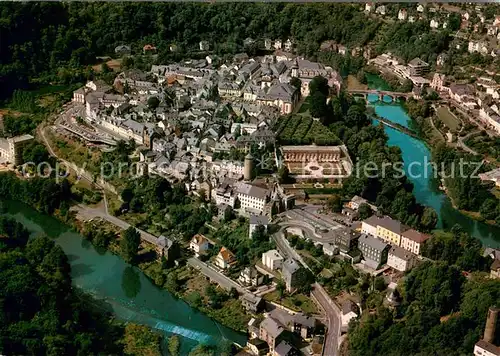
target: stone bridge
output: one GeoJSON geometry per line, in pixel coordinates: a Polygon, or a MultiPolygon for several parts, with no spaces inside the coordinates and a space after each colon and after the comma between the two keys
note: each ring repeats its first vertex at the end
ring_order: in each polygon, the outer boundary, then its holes
{"type": "Polygon", "coordinates": [[[401,98],[407,99],[413,97],[413,93],[397,92],[378,90],[373,90],[368,89],[364,90],[348,90],[349,93],[356,96],[363,96],[367,101],[368,99],[368,95],[377,95],[379,100],[379,101],[383,101],[383,97],[386,96],[390,97],[393,101],[394,101],[401,98]]]}

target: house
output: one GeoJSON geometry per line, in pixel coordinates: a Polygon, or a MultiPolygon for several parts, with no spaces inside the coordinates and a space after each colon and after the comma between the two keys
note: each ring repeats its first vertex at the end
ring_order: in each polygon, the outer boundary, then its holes
{"type": "Polygon", "coordinates": [[[421,255],[422,245],[432,236],[427,234],[421,233],[413,229],[408,229],[401,234],[401,240],[400,247],[417,255],[421,255]]]}
{"type": "Polygon", "coordinates": [[[247,293],[240,297],[243,306],[246,310],[251,312],[256,313],[260,311],[263,304],[263,300],[262,298],[249,293],[247,293]]]}
{"type": "Polygon", "coordinates": [[[156,48],[155,46],[150,44],[147,44],[143,46],[143,52],[144,54],[149,53],[155,53],[157,49],[156,48]]]}
{"type": "Polygon", "coordinates": [[[180,249],[178,243],[169,239],[162,234],[158,239],[156,245],[156,251],[159,256],[164,257],[169,262],[174,260],[180,256],[180,249]]]}
{"type": "Polygon", "coordinates": [[[229,216],[231,216],[232,212],[232,207],[226,204],[221,204],[217,206],[218,212],[218,219],[219,221],[223,221],[229,216]]]}
{"type": "Polygon", "coordinates": [[[500,347],[495,343],[497,334],[497,324],[498,314],[500,311],[500,309],[494,306],[489,308],[484,329],[483,337],[475,344],[474,351],[474,356],[500,356],[500,347]]]}
{"type": "Polygon", "coordinates": [[[345,300],[342,305],[341,324],[341,332],[347,332],[349,324],[349,322],[353,319],[358,317],[359,313],[359,309],[357,305],[352,301],[350,300],[345,300]]]}
{"type": "Polygon", "coordinates": [[[417,12],[423,13],[425,9],[425,6],[421,4],[418,4],[416,10],[417,8],[417,12]]]}
{"type": "Polygon", "coordinates": [[[357,211],[362,204],[366,204],[369,205],[372,210],[373,211],[377,211],[377,207],[374,205],[369,203],[368,200],[365,199],[359,196],[355,195],[350,201],[347,205],[349,208],[357,211]]]}
{"type": "Polygon", "coordinates": [[[406,20],[408,16],[407,11],[406,9],[401,9],[400,11],[399,9],[398,16],[398,20],[404,21],[406,20]]]}
{"type": "Polygon", "coordinates": [[[366,265],[371,268],[376,270],[385,263],[387,262],[388,252],[390,245],[370,235],[363,234],[359,237],[358,246],[359,250],[361,251],[366,265]]]}
{"type": "Polygon", "coordinates": [[[264,47],[266,50],[270,50],[272,46],[272,40],[268,38],[265,38],[264,41],[264,47]]]}
{"type": "Polygon", "coordinates": [[[267,216],[263,216],[259,215],[260,216],[255,215],[251,214],[253,215],[250,215],[249,232],[249,238],[252,239],[253,234],[255,230],[259,225],[263,226],[265,231],[267,231],[268,223],[269,225],[269,220],[267,216]]]}
{"type": "Polygon", "coordinates": [[[131,53],[131,50],[130,46],[124,45],[120,45],[116,47],[115,48],[115,54],[120,55],[127,55],[131,53]]]}
{"type": "Polygon", "coordinates": [[[324,254],[331,257],[338,253],[339,248],[335,245],[330,243],[323,243],[322,247],[323,251],[324,254]]]}
{"type": "Polygon", "coordinates": [[[500,279],[500,259],[495,258],[493,262],[490,267],[490,277],[493,278],[500,279]]]}
{"type": "Polygon", "coordinates": [[[386,7],[385,5],[381,5],[377,7],[375,11],[377,14],[384,15],[386,14],[386,7]]]}
{"type": "Polygon", "coordinates": [[[285,327],[280,323],[276,320],[270,317],[268,317],[261,322],[259,329],[259,338],[263,340],[269,345],[269,353],[274,354],[274,350],[281,340],[281,334],[285,331],[285,327]]]}
{"type": "Polygon", "coordinates": [[[405,272],[411,269],[416,263],[416,256],[412,253],[400,247],[396,246],[392,246],[392,247],[389,251],[388,256],[387,265],[401,272],[405,272]]]}
{"type": "Polygon", "coordinates": [[[235,256],[233,253],[224,247],[222,247],[215,259],[215,265],[223,269],[226,269],[237,263],[235,256]]]}
{"type": "Polygon", "coordinates": [[[209,42],[207,41],[200,41],[199,43],[199,47],[200,51],[208,51],[210,47],[209,42]]]}
{"type": "Polygon", "coordinates": [[[269,347],[266,342],[258,338],[254,338],[249,340],[248,340],[246,345],[247,347],[253,355],[257,355],[258,356],[263,355],[267,355],[269,351],[269,347]]]}
{"type": "Polygon", "coordinates": [[[430,22],[430,27],[434,29],[440,28],[439,27],[439,22],[437,20],[433,19],[430,22]]]}
{"type": "Polygon", "coordinates": [[[274,48],[277,50],[281,50],[282,48],[282,43],[281,39],[276,39],[274,42],[274,48]]]}
{"type": "Polygon", "coordinates": [[[262,284],[264,279],[264,276],[259,273],[255,267],[252,267],[248,266],[250,267],[245,267],[240,273],[240,275],[238,279],[239,282],[247,286],[258,286],[262,284]]]}
{"type": "Polygon", "coordinates": [[[287,52],[291,52],[293,48],[293,44],[294,45],[291,39],[289,38],[288,38],[284,45],[284,50],[287,52]]]}
{"type": "Polygon", "coordinates": [[[443,74],[435,73],[433,77],[433,79],[430,86],[431,86],[431,88],[439,92],[440,92],[446,89],[445,86],[445,75],[443,74]]]}
{"type": "Polygon", "coordinates": [[[211,248],[211,244],[207,238],[203,235],[201,234],[197,234],[195,235],[194,235],[190,242],[189,249],[193,251],[194,252],[196,257],[200,257],[199,256],[204,254],[211,248]]]}
{"type": "Polygon", "coordinates": [[[299,356],[303,354],[293,346],[287,341],[283,340],[276,347],[274,351],[273,356],[299,356]]]}
{"type": "Polygon", "coordinates": [[[272,271],[279,269],[281,269],[283,264],[284,259],[277,250],[270,250],[262,254],[262,264],[267,268],[272,271]]]}
{"type": "Polygon", "coordinates": [[[375,5],[373,4],[375,3],[369,2],[365,4],[365,12],[366,12],[370,13],[374,8],[375,5]]]}
{"type": "Polygon", "coordinates": [[[298,313],[294,315],[291,323],[293,332],[300,335],[302,339],[310,339],[314,334],[317,325],[317,321],[314,317],[306,315],[302,313],[298,313]]]}
{"type": "Polygon", "coordinates": [[[296,287],[296,283],[297,273],[299,271],[300,267],[298,263],[293,259],[288,259],[284,261],[282,268],[282,274],[286,285],[286,289],[288,292],[292,292],[296,287]]]}

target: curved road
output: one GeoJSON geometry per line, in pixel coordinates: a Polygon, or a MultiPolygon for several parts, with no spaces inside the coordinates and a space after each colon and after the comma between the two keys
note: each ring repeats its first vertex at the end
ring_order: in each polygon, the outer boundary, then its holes
{"type": "MultiPolygon", "coordinates": [[[[323,350],[323,356],[338,356],[338,345],[340,336],[341,314],[340,308],[335,304],[321,285],[315,282],[312,287],[311,295],[325,312],[328,321],[323,350]]],[[[305,268],[310,269],[301,257],[289,244],[284,235],[284,230],[288,227],[298,227],[302,229],[306,232],[307,237],[311,238],[317,235],[308,227],[303,227],[308,224],[300,222],[288,222],[284,223],[278,223],[281,227],[279,231],[273,235],[273,239],[275,240],[278,250],[288,258],[293,258],[300,262],[305,268]]]]}

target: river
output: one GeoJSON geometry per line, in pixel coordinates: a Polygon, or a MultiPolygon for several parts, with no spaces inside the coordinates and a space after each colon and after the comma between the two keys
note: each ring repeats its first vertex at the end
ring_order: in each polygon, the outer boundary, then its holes
{"type": "Polygon", "coordinates": [[[114,255],[109,252],[96,250],[88,241],[54,218],[40,213],[26,205],[18,202],[5,201],[6,214],[14,218],[25,225],[30,231],[33,237],[42,233],[54,239],[62,248],[67,255],[71,266],[71,273],[74,285],[91,294],[97,299],[105,301],[110,310],[121,320],[147,325],[161,332],[167,337],[175,333],[181,337],[181,354],[187,354],[191,348],[200,343],[216,345],[223,340],[228,340],[242,345],[246,344],[246,337],[242,334],[221,325],[202,313],[193,309],[183,301],[176,298],[166,291],[157,287],[137,268],[127,264],[118,256],[114,255]]]}
{"type": "MultiPolygon", "coordinates": [[[[424,141],[411,137],[395,129],[385,126],[385,131],[389,137],[388,144],[392,146],[397,146],[401,149],[405,172],[414,185],[414,194],[418,202],[435,209],[439,217],[438,228],[448,229],[458,223],[466,232],[480,239],[484,246],[500,248],[500,228],[473,219],[461,213],[453,207],[450,200],[437,186],[436,180],[432,178],[433,174],[424,174],[425,164],[431,161],[431,152],[424,141]],[[419,162],[411,166],[411,174],[408,174],[411,162],[419,162]]],[[[382,117],[399,124],[408,127],[412,119],[407,114],[403,107],[399,104],[391,101],[389,97],[384,97],[382,102],[378,101],[378,95],[369,95],[368,100],[378,116],[382,117]]],[[[389,89],[386,83],[377,76],[367,75],[370,89],[385,90],[389,89]]]]}

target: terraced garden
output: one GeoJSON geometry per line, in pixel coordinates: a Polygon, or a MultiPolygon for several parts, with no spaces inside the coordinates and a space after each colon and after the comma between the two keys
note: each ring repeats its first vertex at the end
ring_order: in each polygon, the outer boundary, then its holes
{"type": "Polygon", "coordinates": [[[298,115],[284,117],[279,120],[276,127],[276,131],[279,143],[283,145],[308,145],[312,144],[321,145],[338,145],[342,143],[338,137],[325,126],[318,121],[312,119],[311,117],[298,114],[298,115]]]}

